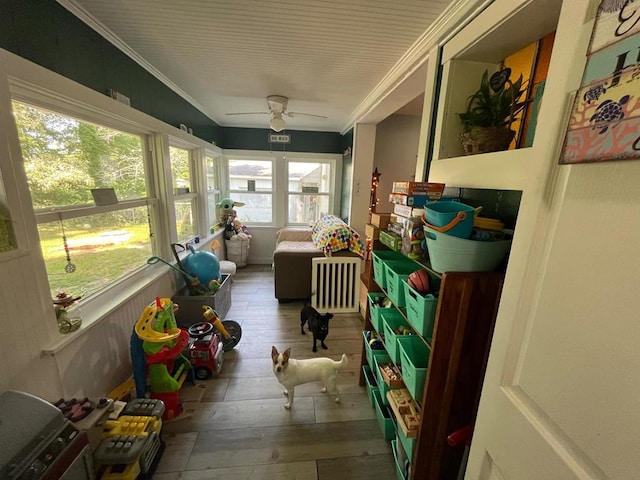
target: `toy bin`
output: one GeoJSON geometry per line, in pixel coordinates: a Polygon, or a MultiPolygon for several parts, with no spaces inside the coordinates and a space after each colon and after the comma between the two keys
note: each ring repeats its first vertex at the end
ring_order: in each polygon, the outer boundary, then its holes
{"type": "Polygon", "coordinates": [[[397,340],[402,337],[411,335],[414,333],[406,319],[402,315],[401,313],[394,309],[392,312],[386,312],[382,314],[382,320],[385,343],[385,347],[392,361],[396,364],[400,364],[400,352],[399,352],[397,340]],[[398,333],[398,330],[405,331],[402,333],[398,333]]]}
{"type": "Polygon", "coordinates": [[[397,438],[402,446],[406,454],[411,462],[413,458],[413,453],[416,442],[416,438],[411,438],[406,436],[400,427],[397,431],[397,438]]]}
{"type": "Polygon", "coordinates": [[[407,480],[408,476],[405,476],[405,466],[403,461],[402,463],[398,457],[398,453],[397,448],[398,450],[397,440],[392,440],[391,443],[394,459],[396,470],[396,474],[397,480],[407,480]]]}
{"type": "Polygon", "coordinates": [[[378,391],[377,381],[376,377],[371,368],[367,365],[363,365],[362,368],[365,380],[367,393],[369,400],[371,404],[372,408],[375,408],[374,401],[374,391],[378,391]]]}
{"type": "Polygon", "coordinates": [[[380,306],[376,304],[376,300],[387,296],[383,293],[369,293],[368,296],[369,305],[370,317],[371,322],[376,332],[382,333],[382,323],[381,314],[388,311],[395,310],[393,306],[386,308],[380,306]]]}
{"type": "Polygon", "coordinates": [[[387,283],[387,292],[389,297],[396,306],[401,308],[405,307],[404,289],[402,283],[406,281],[410,273],[411,273],[422,268],[419,264],[411,260],[402,261],[402,262],[389,262],[385,264],[387,283]]]}
{"type": "Polygon", "coordinates": [[[502,261],[509,251],[513,240],[483,241],[464,239],[438,232],[426,226],[424,228],[431,265],[436,272],[485,272],[492,271],[499,267],[502,261]]]}
{"type": "Polygon", "coordinates": [[[391,358],[387,355],[378,355],[374,357],[374,367],[372,370],[372,372],[376,377],[377,386],[381,396],[381,402],[385,405],[389,405],[389,401],[387,397],[387,394],[391,389],[404,388],[404,385],[402,384],[398,386],[392,387],[386,383],[380,369],[380,365],[387,363],[391,363],[391,358]]]}
{"type": "Polygon", "coordinates": [[[220,288],[214,295],[189,295],[188,289],[186,288],[171,297],[172,302],[180,306],[175,313],[175,317],[178,327],[187,328],[195,323],[205,321],[202,307],[206,305],[211,307],[217,314],[221,320],[224,319],[230,308],[232,303],[231,288],[231,279],[229,275],[221,275],[222,281],[220,288]]]}
{"type": "Polygon", "coordinates": [[[410,286],[406,281],[403,285],[405,292],[405,298],[407,318],[411,326],[415,329],[418,334],[431,341],[434,323],[437,307],[438,299],[432,294],[423,295],[410,286]]]}
{"type": "Polygon", "coordinates": [[[423,340],[417,336],[405,336],[397,339],[399,346],[403,379],[406,386],[415,401],[421,402],[422,401],[429,359],[429,349],[423,340]]]}
{"type": "Polygon", "coordinates": [[[378,355],[387,355],[384,345],[377,336],[374,332],[367,331],[363,331],[364,342],[365,346],[365,353],[367,360],[368,365],[372,371],[375,367],[374,361],[374,357],[378,355]]]}
{"type": "Polygon", "coordinates": [[[406,258],[401,252],[382,250],[374,250],[372,253],[372,258],[374,279],[381,288],[386,289],[386,274],[384,264],[387,261],[407,260],[406,258]]]}
{"type": "Polygon", "coordinates": [[[425,205],[425,212],[423,218],[423,223],[434,230],[458,237],[468,239],[472,234],[475,212],[475,208],[460,202],[448,201],[439,201],[425,205]]]}
{"type": "Polygon", "coordinates": [[[394,439],[396,435],[394,422],[392,416],[393,414],[387,406],[382,403],[382,399],[380,391],[374,391],[374,401],[377,419],[384,439],[388,441],[394,439]]]}

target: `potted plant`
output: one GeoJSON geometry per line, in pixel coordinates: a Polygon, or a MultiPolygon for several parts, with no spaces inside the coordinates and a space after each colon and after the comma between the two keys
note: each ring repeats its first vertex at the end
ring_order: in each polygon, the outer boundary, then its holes
{"type": "Polygon", "coordinates": [[[504,68],[494,73],[489,79],[488,69],[483,74],[479,90],[467,98],[467,112],[457,114],[463,123],[464,131],[460,135],[460,140],[466,155],[506,150],[516,134],[511,128],[512,123],[524,109],[527,103],[526,97],[527,87],[521,74],[515,82],[510,81],[511,68],[504,68]]]}

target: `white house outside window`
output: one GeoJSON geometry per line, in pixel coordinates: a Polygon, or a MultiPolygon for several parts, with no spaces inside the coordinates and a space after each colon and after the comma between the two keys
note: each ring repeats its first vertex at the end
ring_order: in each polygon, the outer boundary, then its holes
{"type": "Polygon", "coordinates": [[[245,204],[238,213],[244,223],[271,223],[273,219],[273,160],[228,159],[229,175],[229,191],[232,199],[245,204]]]}

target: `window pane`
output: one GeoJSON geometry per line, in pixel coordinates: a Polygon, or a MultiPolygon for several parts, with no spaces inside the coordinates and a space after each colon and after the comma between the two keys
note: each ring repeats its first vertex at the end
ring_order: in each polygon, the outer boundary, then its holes
{"type": "Polygon", "coordinates": [[[244,223],[254,223],[259,222],[268,223],[272,222],[272,194],[248,193],[243,193],[235,192],[230,195],[235,200],[246,204],[241,207],[236,207],[237,216],[240,221],[244,223]]]}
{"type": "Polygon", "coordinates": [[[288,217],[288,223],[302,223],[307,224],[314,223],[324,215],[328,213],[329,207],[329,197],[318,195],[303,195],[289,194],[288,217]]]}
{"type": "Polygon", "coordinates": [[[318,193],[330,193],[331,171],[331,164],[310,162],[288,162],[288,192],[318,193]]]}
{"type": "Polygon", "coordinates": [[[174,194],[183,193],[187,193],[191,191],[190,157],[188,150],[170,146],[169,148],[170,152],[170,159],[173,182],[174,194]],[[176,189],[188,189],[182,192],[181,192],[176,189]]]}
{"type": "Polygon", "coordinates": [[[192,199],[181,199],[174,202],[175,206],[176,224],[177,236],[179,241],[186,240],[196,235],[194,200],[192,199]]]}
{"type": "Polygon", "coordinates": [[[214,157],[208,155],[205,157],[206,161],[205,169],[206,167],[207,193],[207,206],[209,218],[211,226],[215,225],[219,220],[219,216],[217,204],[221,199],[220,192],[219,194],[220,184],[218,174],[219,165],[214,157]]]}
{"type": "Polygon", "coordinates": [[[120,211],[95,215],[80,218],[42,224],[38,226],[41,247],[45,262],[52,296],[60,289],[70,294],[83,294],[85,297],[98,292],[106,286],[145,265],[147,260],[152,254],[147,207],[140,207],[120,211]],[[67,239],[70,261],[76,267],[74,273],[66,273],[65,268],[67,263],[63,239],[62,226],[67,239]]]}
{"type": "Polygon", "coordinates": [[[229,160],[229,179],[230,183],[229,187],[230,191],[245,191],[268,192],[272,192],[272,162],[267,160],[266,161],[254,160],[229,160]]]}
{"type": "Polygon", "coordinates": [[[12,102],[34,209],[93,204],[90,188],[114,188],[119,200],[146,197],[146,188],[142,137],[82,121],[18,102],[12,102]]]}

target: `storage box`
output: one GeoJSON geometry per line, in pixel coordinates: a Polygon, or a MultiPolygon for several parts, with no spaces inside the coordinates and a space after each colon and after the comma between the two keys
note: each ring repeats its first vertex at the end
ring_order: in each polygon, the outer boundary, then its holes
{"type": "Polygon", "coordinates": [[[399,352],[397,340],[413,333],[413,331],[407,321],[395,308],[393,312],[385,312],[381,314],[385,341],[385,347],[392,361],[396,364],[400,364],[400,352],[399,352]],[[402,330],[408,330],[412,333],[397,333],[397,329],[402,330]]]}
{"type": "Polygon", "coordinates": [[[386,274],[387,293],[389,297],[396,306],[401,308],[405,307],[404,287],[401,283],[406,281],[410,273],[411,273],[421,268],[421,266],[412,260],[407,259],[406,261],[391,262],[385,263],[386,274]]]}
{"type": "Polygon", "coordinates": [[[372,368],[372,372],[376,377],[376,383],[380,393],[381,397],[381,402],[385,405],[390,405],[387,397],[387,392],[392,389],[399,388],[404,388],[404,384],[399,387],[391,387],[386,383],[385,383],[380,370],[379,365],[392,362],[389,356],[385,352],[385,355],[378,355],[373,357],[374,363],[374,367],[372,368]]]}
{"type": "Polygon", "coordinates": [[[393,213],[400,216],[405,217],[422,217],[425,211],[424,208],[420,208],[403,205],[398,204],[394,204],[393,209],[393,213]]]}
{"type": "Polygon", "coordinates": [[[429,202],[434,200],[429,197],[425,195],[409,195],[393,193],[389,195],[389,201],[390,203],[420,208],[429,202]]]}
{"type": "Polygon", "coordinates": [[[365,237],[374,240],[378,240],[379,236],[380,228],[372,224],[367,224],[365,227],[365,237]]]}
{"type": "Polygon", "coordinates": [[[374,402],[374,391],[378,391],[377,380],[371,369],[368,365],[363,365],[362,368],[367,390],[367,394],[372,407],[373,408],[375,407],[374,402]]]}
{"type": "Polygon", "coordinates": [[[220,319],[224,319],[231,306],[231,279],[229,275],[222,275],[222,283],[219,290],[213,295],[189,295],[186,287],[179,293],[171,297],[172,301],[180,307],[175,313],[176,323],[181,327],[188,327],[195,323],[205,321],[202,307],[205,305],[209,306],[216,312],[220,319]]]}
{"type": "Polygon", "coordinates": [[[387,406],[382,403],[382,397],[380,391],[374,391],[374,401],[377,419],[384,439],[388,441],[395,439],[396,436],[394,423],[392,417],[393,414],[387,406]]]}
{"type": "Polygon", "coordinates": [[[391,440],[391,448],[393,452],[397,480],[407,480],[408,476],[405,475],[405,470],[404,463],[398,457],[398,451],[397,440],[391,440]]]}
{"type": "Polygon", "coordinates": [[[381,341],[380,344],[381,349],[373,349],[370,344],[367,334],[371,332],[363,331],[363,335],[365,347],[365,353],[367,360],[368,366],[373,370],[375,368],[374,357],[379,355],[383,355],[387,356],[387,353],[381,341]]]}
{"type": "Polygon", "coordinates": [[[392,187],[392,192],[407,195],[425,195],[434,199],[440,198],[445,187],[444,183],[424,182],[400,181],[398,182],[393,182],[392,187]]]}
{"type": "Polygon", "coordinates": [[[429,349],[423,339],[418,336],[405,336],[397,339],[399,345],[400,355],[400,363],[402,370],[404,383],[414,399],[418,402],[422,402],[429,358],[429,349]]]}
{"type": "Polygon", "coordinates": [[[406,260],[406,257],[399,252],[383,250],[374,250],[372,253],[372,260],[374,272],[374,279],[380,288],[386,289],[386,273],[384,263],[388,261],[406,260]]]}
{"type": "Polygon", "coordinates": [[[385,229],[389,221],[391,213],[371,213],[371,217],[370,224],[381,229],[385,229]]]}
{"type": "MultiPolygon", "coordinates": [[[[432,338],[432,334],[437,307],[438,300],[433,294],[423,295],[414,289],[406,282],[404,282],[406,311],[408,321],[415,330],[419,334],[430,341],[432,338]]],[[[429,274],[432,291],[438,292],[439,279],[429,274]]]]}
{"type": "Polygon", "coordinates": [[[389,232],[381,230],[379,236],[379,240],[382,244],[395,251],[399,251],[401,248],[401,243],[402,239],[399,235],[389,232]]]}
{"type": "Polygon", "coordinates": [[[370,293],[366,296],[368,297],[370,318],[371,323],[376,332],[381,333],[383,332],[383,326],[382,322],[381,313],[392,310],[395,311],[395,308],[392,306],[385,308],[377,304],[376,301],[377,299],[386,297],[385,293],[370,293]]]}

